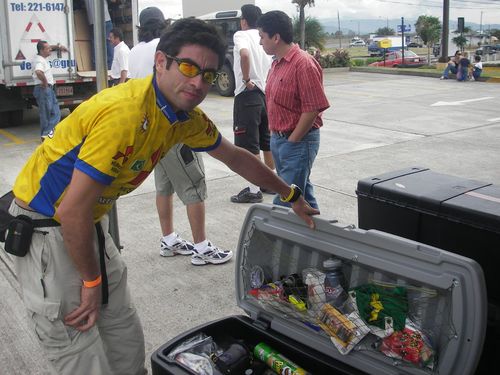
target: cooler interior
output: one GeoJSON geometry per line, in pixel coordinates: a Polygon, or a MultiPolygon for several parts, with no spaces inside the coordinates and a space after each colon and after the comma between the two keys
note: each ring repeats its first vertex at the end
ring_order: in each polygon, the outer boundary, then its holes
{"type": "Polygon", "coordinates": [[[269,321],[272,329],[334,359],[370,374],[472,374],[477,364],[483,343],[486,323],[486,299],[482,269],[472,260],[402,238],[375,231],[363,231],[350,226],[345,227],[323,220],[316,220],[316,230],[307,229],[300,220],[280,208],[255,205],[249,214],[241,234],[237,261],[240,267],[237,277],[239,304],[252,318],[269,321]],[[320,302],[325,300],[325,289],[317,286],[313,288],[306,282],[304,274],[323,270],[323,261],[332,257],[342,260],[342,272],[345,277],[347,298],[343,306],[320,302]]]}
{"type": "MultiPolygon", "coordinates": [[[[283,335],[265,328],[265,324],[260,324],[245,316],[233,316],[205,324],[180,335],[166,343],[155,352],[152,357],[152,369],[153,375],[165,375],[169,374],[178,375],[194,374],[196,373],[175,360],[168,358],[169,353],[179,344],[200,332],[212,337],[219,347],[223,350],[227,348],[236,341],[242,341],[250,350],[260,342],[264,342],[312,374],[351,375],[366,374],[362,372],[315,351],[283,335]]],[[[252,375],[258,375],[264,373],[255,370],[252,375]]]]}

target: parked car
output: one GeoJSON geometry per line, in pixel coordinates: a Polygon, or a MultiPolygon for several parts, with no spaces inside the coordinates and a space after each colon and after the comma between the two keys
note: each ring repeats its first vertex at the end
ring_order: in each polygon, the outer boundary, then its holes
{"type": "Polygon", "coordinates": [[[404,51],[404,64],[403,61],[403,55],[401,51],[392,51],[387,53],[385,57],[385,61],[379,61],[369,64],[369,66],[380,67],[420,67],[426,63],[426,59],[417,55],[411,51],[404,51]]]}
{"type": "Polygon", "coordinates": [[[422,48],[423,46],[422,44],[415,42],[411,42],[406,46],[414,48],[422,48]]]}
{"type": "Polygon", "coordinates": [[[498,45],[484,45],[477,49],[475,52],[476,55],[480,55],[493,54],[499,51],[500,49],[500,45],[496,44],[498,45]]]}
{"type": "Polygon", "coordinates": [[[349,45],[350,47],[365,46],[366,46],[366,44],[363,40],[359,39],[357,40],[353,40],[349,45]]]}

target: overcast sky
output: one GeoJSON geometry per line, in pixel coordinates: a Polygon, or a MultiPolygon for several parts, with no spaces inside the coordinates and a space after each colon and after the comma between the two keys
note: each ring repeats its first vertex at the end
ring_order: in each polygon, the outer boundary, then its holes
{"type": "MultiPolygon", "coordinates": [[[[341,21],[361,19],[394,19],[402,17],[409,18],[417,18],[421,15],[429,15],[436,16],[442,19],[442,6],[443,0],[316,0],[313,8],[306,7],[306,15],[318,18],[336,18],[339,11],[341,21]]],[[[500,0],[450,0],[450,20],[455,20],[459,17],[465,17],[465,22],[481,23],[481,11],[482,13],[482,25],[500,23],[500,0]]],[[[178,18],[182,15],[182,0],[139,0],[139,10],[152,5],[159,7],[167,17],[178,18]]],[[[255,2],[264,12],[276,9],[282,10],[292,17],[297,15],[296,6],[289,0],[255,0],[255,2]]]]}

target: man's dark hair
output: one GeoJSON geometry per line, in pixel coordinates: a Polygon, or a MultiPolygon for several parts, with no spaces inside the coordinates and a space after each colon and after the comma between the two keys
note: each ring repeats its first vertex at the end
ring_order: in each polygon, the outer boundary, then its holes
{"type": "Polygon", "coordinates": [[[279,34],[281,38],[285,43],[289,44],[293,42],[293,28],[291,20],[288,15],[281,11],[271,11],[264,14],[258,19],[257,23],[257,27],[261,29],[271,37],[277,34],[279,34]]]}
{"type": "Polygon", "coordinates": [[[41,40],[39,41],[38,41],[36,46],[37,50],[37,54],[40,54],[45,45],[46,43],[47,45],[47,41],[41,40]]]}
{"type": "MultiPolygon", "coordinates": [[[[177,21],[167,28],[166,32],[161,37],[156,51],[161,51],[171,56],[176,57],[183,46],[190,45],[199,45],[207,48],[213,51],[219,57],[218,66],[219,70],[225,61],[226,44],[215,27],[201,20],[192,18],[185,18],[177,21]]],[[[167,69],[171,63],[170,60],[167,69]]]]}
{"type": "Polygon", "coordinates": [[[154,20],[149,22],[143,26],[138,26],[138,38],[139,42],[145,42],[147,43],[156,38],[159,38],[170,24],[170,20],[162,21],[158,20],[154,20]]]}
{"type": "Polygon", "coordinates": [[[477,62],[481,61],[481,56],[479,55],[475,55],[474,58],[475,61],[477,62]]]}
{"type": "Polygon", "coordinates": [[[246,4],[241,7],[241,11],[242,13],[241,18],[246,20],[247,23],[250,28],[256,28],[256,25],[257,21],[262,14],[262,12],[260,8],[252,4],[246,4]]]}
{"type": "Polygon", "coordinates": [[[121,41],[123,41],[123,33],[120,28],[114,28],[109,32],[113,34],[115,38],[117,38],[121,41]]]}

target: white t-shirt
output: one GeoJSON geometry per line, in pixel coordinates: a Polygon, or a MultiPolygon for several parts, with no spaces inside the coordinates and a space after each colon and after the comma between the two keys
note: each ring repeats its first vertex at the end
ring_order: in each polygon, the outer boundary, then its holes
{"type": "Polygon", "coordinates": [[[37,54],[34,58],[32,62],[32,76],[34,80],[35,84],[40,85],[38,84],[42,84],[42,81],[38,78],[36,74],[36,70],[40,70],[44,73],[47,80],[48,84],[52,85],[54,84],[54,80],[49,62],[43,57],[37,54]]]}
{"type": "Polygon", "coordinates": [[[482,69],[481,70],[483,69],[482,61],[481,61],[474,63],[474,67],[478,69],[482,69]]]}
{"type": "Polygon", "coordinates": [[[251,29],[243,31],[238,31],[233,35],[234,47],[233,53],[234,55],[234,63],[233,67],[235,76],[235,95],[237,95],[245,89],[244,83],[242,82],[243,78],[240,62],[241,61],[240,54],[240,49],[246,49],[249,51],[250,61],[250,76],[244,78],[250,78],[253,83],[263,92],[265,92],[265,85],[267,77],[272,61],[272,57],[266,54],[260,44],[260,37],[257,29],[251,29]]]}
{"type": "Polygon", "coordinates": [[[160,39],[156,38],[148,42],[141,42],[132,48],[129,55],[129,78],[143,78],[153,73],[154,59],[155,52],[160,39]]]}
{"type": "Polygon", "coordinates": [[[113,79],[119,79],[121,74],[122,69],[127,71],[127,77],[129,77],[129,58],[130,50],[123,40],[119,44],[114,47],[114,53],[113,60],[111,68],[111,74],[110,74],[113,79]]]}

